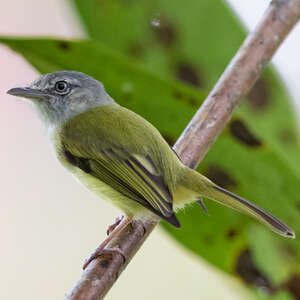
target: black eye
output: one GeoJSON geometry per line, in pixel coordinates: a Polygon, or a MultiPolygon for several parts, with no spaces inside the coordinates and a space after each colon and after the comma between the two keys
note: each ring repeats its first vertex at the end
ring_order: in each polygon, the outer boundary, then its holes
{"type": "Polygon", "coordinates": [[[55,88],[56,92],[57,92],[61,94],[65,94],[69,92],[69,84],[65,81],[58,81],[57,83],[56,81],[55,88]]]}

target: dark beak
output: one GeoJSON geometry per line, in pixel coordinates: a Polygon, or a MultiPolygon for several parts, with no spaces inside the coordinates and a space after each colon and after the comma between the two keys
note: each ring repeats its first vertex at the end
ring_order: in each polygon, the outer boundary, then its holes
{"type": "Polygon", "coordinates": [[[7,94],[19,97],[22,97],[32,99],[42,99],[49,98],[49,95],[43,92],[42,91],[27,87],[21,88],[17,87],[19,88],[13,88],[7,91],[7,94]]]}

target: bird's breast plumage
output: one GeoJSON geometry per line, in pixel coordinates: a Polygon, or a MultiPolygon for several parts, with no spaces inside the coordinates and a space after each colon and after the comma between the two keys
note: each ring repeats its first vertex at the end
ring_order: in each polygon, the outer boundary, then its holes
{"type": "Polygon", "coordinates": [[[62,164],[72,172],[92,190],[98,183],[111,189],[106,196],[112,196],[111,192],[117,192],[121,195],[138,203],[137,207],[143,206],[177,226],[180,225],[173,214],[173,196],[176,186],[181,163],[157,130],[148,122],[134,113],[115,104],[105,107],[94,108],[79,115],[57,128],[52,138],[56,149],[57,155],[62,164]]]}

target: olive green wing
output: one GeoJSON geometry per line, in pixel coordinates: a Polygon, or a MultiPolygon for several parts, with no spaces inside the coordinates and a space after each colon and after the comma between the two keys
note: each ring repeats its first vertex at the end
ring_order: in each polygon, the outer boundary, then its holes
{"type": "Polygon", "coordinates": [[[180,227],[180,224],[175,215],[172,208],[173,198],[167,184],[166,184],[162,173],[154,163],[149,155],[144,155],[132,153],[128,153],[125,149],[113,146],[109,147],[106,142],[102,148],[97,142],[97,151],[92,151],[87,142],[79,142],[78,139],[71,141],[65,139],[63,146],[63,153],[68,162],[105,183],[122,194],[135,201],[147,208],[176,227],[180,227]]]}

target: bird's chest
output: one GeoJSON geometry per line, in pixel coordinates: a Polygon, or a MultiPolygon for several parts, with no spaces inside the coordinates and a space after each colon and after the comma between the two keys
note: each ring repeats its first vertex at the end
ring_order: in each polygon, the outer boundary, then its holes
{"type": "Polygon", "coordinates": [[[102,198],[106,198],[111,196],[111,193],[117,192],[97,178],[91,175],[91,170],[89,165],[89,161],[86,159],[77,157],[73,155],[68,151],[65,148],[59,132],[54,132],[50,137],[53,150],[58,160],[68,171],[72,173],[77,180],[90,190],[97,193],[97,194],[102,196],[102,198]]]}
{"type": "Polygon", "coordinates": [[[48,135],[49,137],[51,146],[54,153],[59,162],[66,168],[70,170],[74,168],[74,166],[70,163],[68,158],[66,154],[66,151],[64,146],[60,135],[59,130],[51,130],[48,135]]]}

